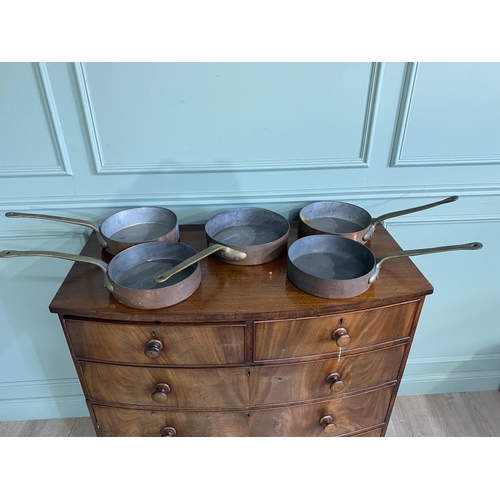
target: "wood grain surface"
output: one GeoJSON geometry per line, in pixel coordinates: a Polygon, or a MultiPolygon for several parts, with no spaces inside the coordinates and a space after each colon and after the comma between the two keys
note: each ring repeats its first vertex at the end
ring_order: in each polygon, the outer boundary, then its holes
{"type": "Polygon", "coordinates": [[[168,324],[135,324],[92,321],[81,321],[66,319],[63,323],[70,344],[76,357],[85,359],[156,365],[213,365],[245,363],[245,325],[214,325],[202,324],[190,325],[168,324]],[[147,342],[153,339],[162,342],[159,358],[149,359],[144,352],[147,342]]]}

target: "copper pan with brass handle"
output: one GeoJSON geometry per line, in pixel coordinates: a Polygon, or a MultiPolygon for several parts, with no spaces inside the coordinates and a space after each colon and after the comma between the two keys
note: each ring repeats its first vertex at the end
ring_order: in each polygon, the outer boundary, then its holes
{"type": "Polygon", "coordinates": [[[196,290],[200,284],[201,278],[200,260],[216,252],[222,253],[221,258],[230,259],[244,259],[246,254],[221,245],[215,245],[198,253],[191,246],[178,242],[149,242],[136,245],[122,251],[111,259],[109,263],[99,259],[87,256],[47,251],[27,251],[5,250],[0,252],[0,258],[25,257],[49,257],[63,259],[85,264],[89,264],[100,269],[104,274],[104,285],[108,290],[118,301],[126,306],[139,309],[157,309],[172,306],[190,297],[196,290]],[[163,281],[155,277],[167,275],[163,281]],[[169,269],[175,270],[167,276],[169,269]]]}
{"type": "Polygon", "coordinates": [[[388,260],[400,257],[407,257],[461,250],[480,250],[483,245],[477,242],[456,245],[391,252],[376,257],[368,247],[354,240],[335,235],[310,235],[297,240],[289,247],[287,261],[287,275],[291,282],[300,289],[312,295],[325,298],[340,299],[358,296],[365,292],[379,277],[382,264],[388,260]]]}
{"type": "Polygon", "coordinates": [[[118,212],[106,218],[99,226],[88,220],[41,214],[13,212],[6,212],[5,216],[9,218],[30,218],[79,225],[90,228],[95,232],[100,245],[111,255],[116,255],[123,250],[140,243],[160,241],[179,241],[179,229],[177,217],[173,212],[166,208],[158,207],[135,207],[118,212]]]}
{"type": "Polygon", "coordinates": [[[338,201],[322,201],[312,203],[302,208],[299,214],[299,222],[298,233],[299,237],[317,234],[330,234],[342,236],[365,244],[370,240],[378,224],[387,219],[425,210],[456,201],[459,196],[452,196],[445,199],[432,203],[384,214],[374,218],[364,209],[355,205],[338,201]]]}

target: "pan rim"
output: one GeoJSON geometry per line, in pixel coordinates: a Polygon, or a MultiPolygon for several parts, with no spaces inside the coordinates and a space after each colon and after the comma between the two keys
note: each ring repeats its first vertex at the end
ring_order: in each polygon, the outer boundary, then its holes
{"type": "MultiPolygon", "coordinates": [[[[211,241],[232,247],[236,249],[243,249],[251,247],[258,248],[264,248],[275,245],[283,239],[287,239],[290,231],[290,222],[285,217],[278,213],[268,209],[256,207],[237,207],[239,208],[227,209],[222,211],[212,216],[205,224],[205,233],[211,241]],[[278,237],[268,242],[255,244],[253,243],[245,245],[236,245],[216,237],[220,233],[220,229],[215,235],[211,226],[219,219],[228,214],[236,213],[237,212],[257,212],[270,214],[276,220],[283,225],[278,237]]],[[[228,226],[225,229],[232,227],[244,226],[246,224],[236,224],[238,225],[228,226]]]]}
{"type": "MultiPolygon", "coordinates": [[[[136,207],[132,207],[115,212],[104,219],[99,226],[99,231],[102,237],[108,241],[118,245],[135,245],[143,243],[154,242],[158,241],[168,235],[174,233],[178,232],[178,217],[173,211],[165,207],[145,206],[138,206],[136,207]],[[108,226],[116,222],[115,219],[128,213],[144,211],[142,210],[153,210],[164,213],[168,216],[172,218],[172,227],[167,232],[163,233],[160,237],[152,238],[145,240],[123,241],[112,238],[117,231],[116,230],[111,234],[108,226]]],[[[132,226],[136,224],[129,225],[125,225],[120,229],[124,229],[132,226]]]]}
{"type": "MultiPolygon", "coordinates": [[[[337,235],[331,234],[317,234],[302,237],[291,244],[288,250],[287,261],[299,272],[306,276],[324,283],[326,284],[334,282],[341,283],[346,283],[360,280],[371,275],[376,265],[376,258],[373,252],[368,247],[357,241],[337,235]],[[297,265],[295,261],[299,257],[308,253],[308,251],[299,255],[293,255],[294,251],[302,245],[304,245],[304,241],[320,241],[322,240],[330,240],[355,249],[356,250],[364,253],[372,260],[373,264],[370,270],[363,274],[350,278],[337,279],[333,278],[327,278],[315,275],[297,265]]],[[[309,252],[310,256],[314,252],[309,252]]],[[[319,254],[324,252],[315,252],[319,254]]]]}
{"type": "MultiPolygon", "coordinates": [[[[360,206],[350,203],[337,200],[323,200],[309,203],[299,211],[299,217],[300,223],[313,230],[320,232],[317,234],[336,235],[346,235],[355,234],[359,232],[366,231],[367,229],[373,221],[373,217],[367,210],[360,206]],[[354,218],[343,219],[359,226],[356,230],[343,231],[341,230],[329,231],[322,229],[318,229],[309,223],[307,217],[307,212],[316,207],[320,207],[324,205],[331,205],[334,204],[355,210],[360,215],[354,218]],[[363,224],[358,221],[363,220],[363,224]]],[[[330,212],[323,212],[323,214],[313,218],[324,218],[333,217],[334,214],[330,212]]]]}

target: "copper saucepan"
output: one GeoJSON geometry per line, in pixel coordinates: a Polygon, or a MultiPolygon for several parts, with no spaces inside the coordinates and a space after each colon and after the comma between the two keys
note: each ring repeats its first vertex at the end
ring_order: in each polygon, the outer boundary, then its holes
{"type": "Polygon", "coordinates": [[[276,213],[266,209],[258,208],[236,208],[221,212],[210,218],[204,226],[208,244],[222,244],[241,251],[247,254],[246,260],[230,262],[237,265],[257,265],[269,262],[278,258],[286,252],[290,225],[287,219],[276,213]]]}
{"type": "Polygon", "coordinates": [[[4,258],[28,256],[43,257],[51,257],[89,264],[96,266],[104,272],[104,285],[115,298],[126,306],[139,309],[156,309],[174,305],[190,297],[197,289],[201,281],[201,271],[198,261],[214,253],[223,253],[225,260],[246,258],[245,254],[236,250],[220,245],[213,245],[198,253],[191,246],[178,242],[149,242],[133,246],[122,251],[112,259],[108,264],[99,259],[87,256],[45,251],[21,251],[7,250],[0,252],[0,257],[4,258]],[[154,279],[161,273],[165,274],[171,269],[170,275],[162,281],[154,279]]]}
{"type": "Polygon", "coordinates": [[[458,200],[458,196],[452,196],[443,200],[429,204],[403,210],[387,213],[378,217],[374,218],[363,208],[347,203],[336,201],[329,201],[315,202],[303,207],[299,213],[299,219],[298,234],[299,238],[310,235],[319,234],[330,234],[342,236],[365,244],[372,236],[378,223],[384,220],[428,209],[458,200]]]}
{"type": "Polygon", "coordinates": [[[101,246],[111,255],[115,255],[127,248],[144,242],[165,241],[179,242],[179,230],[177,216],[170,210],[160,207],[137,207],[118,212],[105,219],[98,228],[92,221],[48,215],[8,212],[4,216],[11,218],[30,218],[41,219],[80,225],[93,229],[101,246]]]}
{"type": "Polygon", "coordinates": [[[413,256],[457,250],[477,250],[483,247],[479,242],[448,246],[392,252],[381,255],[377,258],[370,249],[361,243],[341,236],[333,235],[310,235],[297,240],[289,247],[287,261],[287,276],[294,285],[307,293],[320,297],[334,299],[343,299],[357,296],[365,292],[378,278],[382,263],[391,258],[413,256]]]}

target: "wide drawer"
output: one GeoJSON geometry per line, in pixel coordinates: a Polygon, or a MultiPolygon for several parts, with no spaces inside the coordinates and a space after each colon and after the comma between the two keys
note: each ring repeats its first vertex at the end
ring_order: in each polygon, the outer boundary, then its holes
{"type": "Polygon", "coordinates": [[[129,405],[181,408],[232,408],[297,402],[328,398],[374,387],[396,381],[406,346],[406,344],[375,351],[317,362],[310,362],[281,365],[248,367],[186,368],[139,367],[79,361],[84,378],[87,395],[91,400],[129,405]]]}
{"type": "Polygon", "coordinates": [[[418,301],[358,312],[312,318],[305,318],[286,320],[254,322],[254,361],[261,361],[323,355],[330,355],[340,351],[345,352],[408,337],[410,333],[417,307],[418,301]]]}
{"type": "Polygon", "coordinates": [[[195,324],[191,325],[167,324],[131,324],[65,319],[64,323],[69,343],[75,357],[83,359],[128,363],[160,365],[208,365],[239,364],[244,362],[244,325],[224,324],[195,324]]]}
{"type": "Polygon", "coordinates": [[[383,425],[386,417],[394,386],[378,390],[319,403],[266,410],[220,412],[210,411],[139,410],[97,405],[92,406],[96,420],[99,436],[145,436],[156,437],[173,435],[182,437],[235,436],[267,437],[290,436],[314,437],[319,436],[340,436],[383,425]]]}

